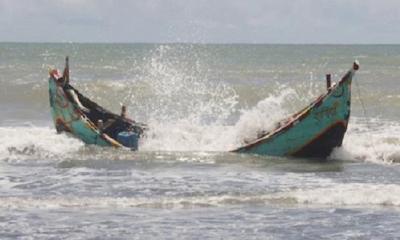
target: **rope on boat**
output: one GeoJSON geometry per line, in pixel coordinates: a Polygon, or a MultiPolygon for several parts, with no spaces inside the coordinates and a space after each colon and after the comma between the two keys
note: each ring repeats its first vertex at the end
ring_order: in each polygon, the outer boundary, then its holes
{"type": "MultiPolygon", "coordinates": [[[[362,107],[363,113],[366,123],[368,129],[372,129],[371,126],[367,112],[364,102],[361,97],[361,90],[359,83],[358,83],[355,78],[354,80],[357,90],[358,97],[357,95],[357,97],[362,107]]],[[[374,141],[369,131],[366,132],[368,136],[367,136],[371,141],[371,145],[374,152],[377,157],[383,160],[384,160],[383,156],[379,156],[377,151],[375,147],[374,141]]]]}

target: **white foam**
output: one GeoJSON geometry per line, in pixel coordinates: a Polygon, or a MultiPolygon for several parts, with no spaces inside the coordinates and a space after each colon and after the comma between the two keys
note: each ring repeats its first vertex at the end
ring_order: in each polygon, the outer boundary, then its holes
{"type": "Polygon", "coordinates": [[[0,197],[0,208],[9,208],[13,209],[30,208],[48,209],[59,208],[129,208],[133,207],[148,208],[181,208],[208,207],[249,204],[274,205],[308,205],[316,207],[321,206],[337,207],[356,206],[369,208],[370,207],[400,207],[400,186],[393,184],[342,183],[319,188],[294,190],[285,192],[260,194],[259,195],[243,194],[228,194],[205,196],[175,197],[154,197],[150,198],[142,197],[87,197],[65,196],[30,197],[24,196],[0,197]]]}
{"type": "Polygon", "coordinates": [[[154,122],[150,123],[150,129],[140,147],[141,151],[154,151],[158,150],[167,151],[227,151],[234,138],[235,138],[232,126],[215,125],[213,126],[199,126],[184,119],[171,123],[166,122],[162,123],[154,122]]]}
{"type": "MultiPolygon", "coordinates": [[[[216,83],[208,80],[206,64],[198,61],[193,64],[185,65],[180,57],[196,59],[202,59],[195,56],[191,56],[185,52],[185,49],[176,49],[171,46],[161,46],[152,53],[143,71],[140,81],[147,83],[152,90],[153,96],[146,100],[150,105],[145,106],[149,114],[150,131],[142,146],[141,150],[194,151],[228,151],[242,145],[244,139],[254,139],[258,133],[272,129],[277,122],[304,107],[322,92],[321,87],[325,86],[314,81],[310,81],[294,86],[279,85],[273,86],[265,98],[249,109],[238,109],[238,97],[233,88],[221,83],[216,83]],[[239,113],[238,120],[234,125],[228,124],[233,115],[239,113]],[[186,54],[181,54],[181,50],[186,54]]],[[[373,129],[362,119],[352,117],[342,147],[335,150],[331,157],[336,159],[347,160],[364,160],[382,163],[395,162],[400,162],[400,131],[400,123],[376,119],[373,129]]]]}
{"type": "MultiPolygon", "coordinates": [[[[221,123],[224,118],[226,122],[226,117],[222,117],[215,121],[209,124],[202,124],[200,120],[202,113],[201,111],[195,112],[179,119],[173,119],[154,120],[149,123],[150,127],[147,137],[143,142],[141,149],[146,150],[183,151],[228,151],[233,149],[242,145],[244,139],[255,139],[260,131],[271,130],[278,121],[289,115],[288,111],[281,106],[289,101],[298,94],[294,90],[289,88],[289,89],[274,92],[258,103],[255,107],[241,111],[240,117],[237,123],[229,126],[221,123]]],[[[211,111],[206,113],[218,115],[212,108],[216,106],[211,104],[211,111]]]]}
{"type": "MultiPolygon", "coordinates": [[[[242,145],[244,139],[253,139],[262,131],[268,131],[279,121],[303,107],[310,102],[317,96],[315,82],[311,81],[293,87],[275,84],[271,84],[271,92],[255,106],[248,109],[238,109],[239,97],[233,87],[221,81],[209,80],[207,62],[201,62],[203,51],[196,51],[191,45],[161,45],[153,50],[144,60],[144,66],[140,69],[135,69],[140,72],[133,81],[135,86],[146,85],[146,100],[141,105],[136,107],[137,112],[146,113],[150,129],[141,146],[141,150],[152,151],[162,150],[171,151],[229,151],[242,145]],[[234,119],[238,119],[236,124],[232,123],[234,119]],[[295,99],[299,105],[293,104],[295,99]]],[[[125,101],[134,105],[139,99],[134,93],[139,94],[138,92],[130,91],[125,101]]]]}
{"type": "MultiPolygon", "coordinates": [[[[229,151],[241,145],[244,138],[255,137],[260,130],[267,130],[279,119],[288,114],[281,106],[282,102],[286,102],[297,93],[292,89],[277,88],[277,90],[268,96],[255,107],[247,110],[243,110],[237,125],[227,125],[238,111],[238,96],[232,87],[220,81],[209,81],[207,73],[207,63],[201,62],[197,59],[201,59],[190,46],[167,46],[159,46],[150,54],[139,78],[135,80],[135,84],[142,82],[146,83],[151,92],[143,106],[145,110],[140,112],[147,112],[150,129],[141,147],[142,150],[191,151],[229,151]]],[[[136,101],[135,96],[130,97],[132,103],[136,101]]]]}
{"type": "Polygon", "coordinates": [[[51,158],[62,156],[70,152],[76,151],[83,146],[82,142],[76,139],[69,137],[64,134],[57,134],[54,129],[47,127],[33,127],[0,127],[0,160],[9,160],[14,161],[30,159],[51,158]]]}
{"type": "MultiPolygon", "coordinates": [[[[154,50],[147,58],[139,78],[135,80],[135,84],[142,83],[147,85],[148,95],[145,103],[137,107],[144,109],[137,111],[146,113],[150,129],[141,147],[142,150],[195,151],[227,151],[231,141],[232,129],[225,126],[227,120],[236,109],[237,101],[237,95],[233,88],[219,81],[209,81],[207,74],[207,64],[199,61],[198,52],[194,51],[191,46],[178,46],[162,45],[154,50]]],[[[129,98],[132,104],[137,101],[132,91],[129,98]]]]}
{"type": "Polygon", "coordinates": [[[296,203],[303,204],[318,204],[323,205],[344,206],[348,205],[371,206],[377,205],[388,206],[393,206],[400,207],[400,186],[395,184],[379,184],[357,183],[343,183],[341,184],[337,184],[327,187],[303,190],[299,190],[287,193],[279,194],[276,196],[293,199],[296,203]]]}
{"type": "Polygon", "coordinates": [[[345,160],[355,160],[368,161],[378,163],[400,163],[400,124],[392,121],[380,119],[368,119],[352,117],[350,122],[348,131],[346,133],[342,147],[337,149],[332,153],[331,158],[345,160]]]}
{"type": "MultiPolygon", "coordinates": [[[[98,101],[102,105],[119,110],[119,101],[129,104],[134,111],[134,118],[138,116],[150,125],[150,130],[140,146],[141,151],[228,151],[242,145],[244,139],[254,139],[260,131],[269,131],[280,120],[304,107],[323,91],[317,90],[325,85],[314,81],[304,82],[296,86],[278,85],[272,86],[269,93],[253,107],[244,110],[238,107],[239,97],[232,86],[210,78],[207,62],[202,62],[204,52],[196,50],[189,45],[162,45],[155,48],[143,61],[144,63],[133,67],[135,79],[119,81],[88,83],[84,81],[81,85],[86,86],[90,97],[97,101],[100,96],[111,97],[110,101],[98,101]],[[126,98],[115,101],[121,95],[126,98]],[[111,87],[116,91],[106,91],[111,87]],[[231,123],[237,119],[237,123],[231,123]]],[[[375,119],[372,130],[365,121],[352,117],[342,147],[335,150],[331,157],[344,160],[362,160],[387,163],[400,162],[400,123],[375,119]]],[[[69,151],[75,151],[83,145],[81,141],[61,135],[56,135],[53,128],[18,127],[16,128],[0,128],[0,159],[23,158],[30,156],[57,156],[69,151]]],[[[45,79],[40,88],[46,87],[45,79]]],[[[311,71],[311,79],[315,76],[311,71]]]]}
{"type": "Polygon", "coordinates": [[[143,142],[141,149],[149,151],[157,150],[174,151],[227,151],[232,150],[243,145],[244,140],[254,139],[261,132],[273,129],[278,122],[312,101],[308,95],[316,96],[316,89],[311,82],[294,88],[284,85],[271,86],[272,91],[255,106],[248,109],[238,109],[238,97],[233,89],[223,84],[216,85],[205,79],[193,77],[195,73],[189,71],[188,73],[177,70],[177,66],[164,63],[164,58],[155,57],[149,65],[151,80],[157,99],[148,101],[153,105],[149,107],[152,111],[149,123],[150,127],[147,137],[143,142]],[[228,124],[235,114],[239,115],[238,120],[234,125],[228,124]],[[296,100],[297,104],[293,104],[296,100]]]}
{"type": "Polygon", "coordinates": [[[289,115],[288,111],[286,109],[282,108],[282,104],[291,96],[295,94],[295,90],[288,88],[287,89],[280,91],[279,94],[275,93],[268,96],[262,101],[258,102],[256,106],[248,110],[243,110],[239,120],[235,125],[236,137],[236,141],[235,145],[239,145],[242,144],[244,139],[257,139],[257,134],[263,131],[268,131],[272,130],[279,121],[283,119],[284,116],[289,115]]]}

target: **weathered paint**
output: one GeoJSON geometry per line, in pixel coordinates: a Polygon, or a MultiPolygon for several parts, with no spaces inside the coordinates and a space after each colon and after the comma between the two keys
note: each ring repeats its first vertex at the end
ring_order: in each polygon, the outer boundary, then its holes
{"type": "Polygon", "coordinates": [[[107,146],[122,147],[122,145],[113,139],[109,137],[105,134],[100,133],[96,126],[73,104],[69,100],[65,92],[62,87],[58,85],[54,77],[50,76],[49,80],[49,92],[51,112],[54,123],[56,128],[58,132],[64,131],[69,132],[87,144],[93,144],[101,146],[107,146]]]}
{"type": "Polygon", "coordinates": [[[347,127],[350,114],[351,92],[351,87],[352,79],[358,67],[356,62],[352,69],[343,77],[339,83],[329,88],[326,94],[321,96],[303,110],[295,114],[290,118],[280,127],[255,141],[233,151],[233,152],[258,154],[262,155],[283,156],[310,157],[327,157],[335,147],[341,146],[347,127]]]}

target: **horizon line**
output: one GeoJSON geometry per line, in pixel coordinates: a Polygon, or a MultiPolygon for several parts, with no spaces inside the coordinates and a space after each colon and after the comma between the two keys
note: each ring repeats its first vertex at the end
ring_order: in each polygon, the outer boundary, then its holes
{"type": "Polygon", "coordinates": [[[50,42],[42,41],[0,41],[1,44],[7,43],[30,44],[182,44],[205,45],[344,45],[342,46],[349,45],[400,45],[400,43],[327,43],[298,43],[294,42],[290,43],[264,42],[266,43],[260,42],[189,42],[183,41],[149,42],[151,41],[145,42],[146,41],[127,42],[121,41],[111,42],[103,41],[105,42],[97,41],[99,42],[93,41],[51,41],[50,42]]]}

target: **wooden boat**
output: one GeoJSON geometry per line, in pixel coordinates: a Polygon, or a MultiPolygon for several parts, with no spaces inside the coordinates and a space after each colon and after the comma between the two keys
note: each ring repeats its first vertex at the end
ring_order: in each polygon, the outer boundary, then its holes
{"type": "Polygon", "coordinates": [[[100,106],[83,95],[69,84],[69,73],[68,58],[66,58],[66,65],[62,77],[58,70],[51,70],[49,73],[49,96],[51,112],[56,129],[58,133],[63,132],[67,132],[80,139],[87,144],[93,144],[101,146],[124,147],[128,147],[136,151],[138,140],[143,134],[146,129],[146,125],[134,122],[134,121],[113,113],[100,106]],[[100,127],[98,123],[105,123],[100,127]]]}
{"type": "Polygon", "coordinates": [[[341,146],[347,128],[350,115],[351,95],[351,87],[352,79],[355,73],[360,68],[357,60],[351,68],[337,84],[330,86],[330,79],[327,78],[327,93],[319,97],[307,107],[281,122],[275,130],[263,134],[256,139],[231,152],[258,154],[260,155],[283,156],[326,158],[329,156],[334,148],[341,146]]]}

